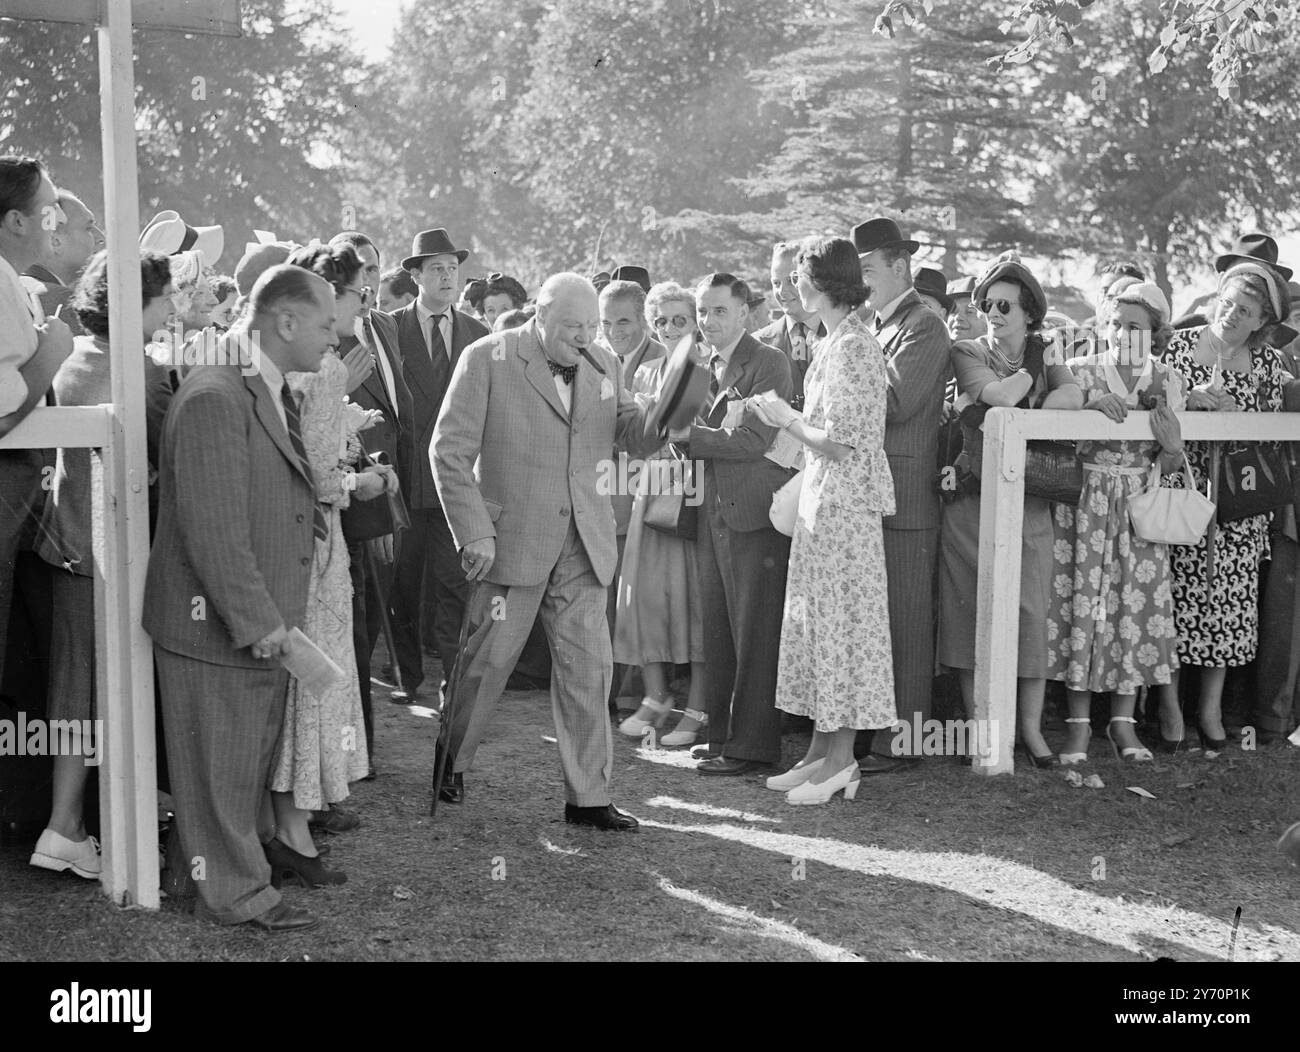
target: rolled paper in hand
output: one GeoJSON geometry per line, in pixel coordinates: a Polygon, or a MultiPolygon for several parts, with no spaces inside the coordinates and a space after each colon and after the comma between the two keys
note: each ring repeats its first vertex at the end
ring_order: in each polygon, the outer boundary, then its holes
{"type": "Polygon", "coordinates": [[[307,692],[316,697],[321,697],[344,678],[344,671],[298,628],[290,629],[285,653],[281,657],[281,663],[300,683],[307,692]]]}

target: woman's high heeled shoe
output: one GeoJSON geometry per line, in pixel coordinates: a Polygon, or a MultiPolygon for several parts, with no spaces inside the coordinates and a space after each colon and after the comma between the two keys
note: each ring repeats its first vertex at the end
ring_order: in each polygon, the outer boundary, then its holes
{"type": "Polygon", "coordinates": [[[1197,730],[1197,734],[1203,750],[1207,751],[1220,752],[1227,748],[1227,738],[1219,739],[1211,737],[1204,732],[1202,728],[1198,725],[1197,730]]]}
{"type": "Polygon", "coordinates": [[[305,886],[316,888],[332,885],[341,885],[347,881],[347,875],[341,871],[327,869],[319,859],[303,855],[290,848],[276,837],[263,846],[272,871],[271,883],[273,887],[279,888],[285,877],[291,877],[305,886]]]}
{"type": "Polygon", "coordinates": [[[1060,758],[1056,754],[1050,753],[1043,756],[1038,756],[1032,753],[1027,746],[1023,746],[1024,751],[1034,768],[1039,769],[1047,769],[1060,766],[1061,762],[1060,758]]]}
{"type": "Polygon", "coordinates": [[[1107,727],[1107,737],[1111,744],[1117,760],[1135,762],[1152,762],[1154,758],[1152,752],[1143,746],[1121,748],[1111,735],[1111,725],[1116,722],[1124,722],[1136,725],[1136,718],[1129,716],[1121,716],[1119,717],[1111,717],[1107,727]]]}
{"type": "Polygon", "coordinates": [[[698,725],[696,729],[690,731],[674,730],[660,739],[660,745],[668,747],[687,746],[694,745],[700,734],[707,728],[709,720],[708,715],[701,711],[688,708],[684,710],[684,718],[690,718],[696,720],[698,725]]]}
{"type": "Polygon", "coordinates": [[[767,778],[765,784],[768,789],[780,791],[788,791],[806,782],[821,766],[823,762],[822,757],[806,763],[802,762],[787,772],[767,778]]]}
{"type": "Polygon", "coordinates": [[[794,805],[818,805],[827,803],[834,795],[842,790],[846,800],[854,800],[860,783],[859,769],[856,761],[821,784],[806,781],[787,792],[786,797],[787,803],[794,805]]]}
{"type": "Polygon", "coordinates": [[[619,732],[627,737],[639,738],[643,737],[646,731],[652,727],[657,730],[663,723],[672,710],[672,703],[669,699],[661,702],[647,696],[642,699],[641,707],[655,713],[655,718],[651,720],[645,720],[640,718],[635,714],[622,721],[619,726],[619,732]]]}
{"type": "MultiPolygon", "coordinates": [[[[1081,764],[1086,762],[1088,757],[1086,743],[1084,752],[1069,753],[1061,752],[1058,758],[1061,766],[1072,766],[1081,764]]],[[[1088,725],[1088,741],[1090,742],[1091,734],[1090,717],[1069,717],[1064,721],[1068,724],[1083,724],[1088,725]]]]}

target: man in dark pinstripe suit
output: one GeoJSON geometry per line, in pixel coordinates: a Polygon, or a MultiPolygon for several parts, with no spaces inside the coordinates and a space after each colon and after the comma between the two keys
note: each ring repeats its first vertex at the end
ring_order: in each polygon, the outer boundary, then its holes
{"type": "MultiPolygon", "coordinates": [[[[874,219],[855,227],[851,235],[859,251],[877,335],[886,357],[888,385],[885,448],[894,482],[897,513],[883,520],[897,714],[905,722],[930,719],[935,640],[934,582],[940,522],[940,504],[935,478],[938,436],[945,386],[951,374],[950,339],[942,319],[925,305],[913,287],[911,256],[920,245],[904,238],[892,219],[874,219]]],[[[882,773],[896,767],[889,736],[881,734],[871,744],[876,755],[863,759],[863,773],[882,773]]],[[[919,754],[919,741],[900,755],[919,754]]]]}
{"type": "Polygon", "coordinates": [[[335,343],[332,286],[302,268],[280,265],[268,269],[251,289],[249,310],[225,338],[258,338],[258,372],[244,376],[238,366],[205,366],[191,371],[177,391],[163,426],[159,518],[146,581],[144,626],[154,640],[171,782],[182,848],[207,912],[226,924],[251,922],[269,931],[299,930],[317,924],[316,918],[281,901],[258,833],[259,813],[269,818],[268,775],[283,717],[288,674],[280,663],[290,629],[303,621],[318,509],[285,373],[318,371],[324,352],[335,343]]]}

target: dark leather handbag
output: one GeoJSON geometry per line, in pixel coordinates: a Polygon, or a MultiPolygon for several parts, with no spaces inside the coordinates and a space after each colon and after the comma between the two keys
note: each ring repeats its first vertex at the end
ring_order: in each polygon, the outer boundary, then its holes
{"type": "Polygon", "coordinates": [[[1293,502],[1293,457],[1289,447],[1263,442],[1253,442],[1249,444],[1227,446],[1222,450],[1217,478],[1217,522],[1226,523],[1268,513],[1293,502]]]}
{"type": "Polygon", "coordinates": [[[647,495],[643,522],[646,527],[684,540],[693,540],[697,537],[699,507],[690,494],[697,493],[694,484],[694,461],[674,457],[667,460],[649,460],[645,462],[647,472],[655,472],[647,495]]]}
{"type": "MultiPolygon", "coordinates": [[[[357,500],[354,495],[349,507],[341,511],[340,518],[345,540],[350,544],[363,542],[399,532],[410,527],[411,519],[401,490],[387,493],[368,501],[357,500]]],[[[362,441],[362,459],[371,463],[384,464],[389,463],[386,454],[381,451],[369,456],[362,441]]]]}

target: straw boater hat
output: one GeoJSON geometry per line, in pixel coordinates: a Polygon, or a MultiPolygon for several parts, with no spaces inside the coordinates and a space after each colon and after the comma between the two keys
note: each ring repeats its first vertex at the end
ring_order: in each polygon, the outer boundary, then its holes
{"type": "Polygon", "coordinates": [[[175,210],[161,211],[151,219],[140,236],[140,249],[158,252],[170,256],[183,251],[195,250],[201,252],[206,265],[213,266],[222,254],[224,246],[224,231],[220,225],[193,227],[186,223],[175,210]]]}

